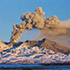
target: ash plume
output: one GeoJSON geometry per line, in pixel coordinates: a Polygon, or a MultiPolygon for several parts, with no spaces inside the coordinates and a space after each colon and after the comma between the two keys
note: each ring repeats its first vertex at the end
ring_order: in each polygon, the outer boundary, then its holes
{"type": "MultiPolygon", "coordinates": [[[[51,29],[45,29],[47,30],[44,29],[40,30],[40,37],[38,37],[39,39],[42,38],[50,36],[51,38],[51,36],[54,37],[65,35],[70,35],[70,20],[67,20],[62,22],[60,21],[59,25],[57,25],[53,27],[51,25],[51,29]]],[[[57,24],[59,22],[54,23],[57,24]]],[[[49,26],[49,28],[50,28],[50,27],[49,26]]]]}
{"type": "Polygon", "coordinates": [[[26,13],[21,16],[22,22],[21,24],[16,24],[18,25],[14,24],[13,26],[14,30],[13,28],[12,35],[10,41],[12,43],[14,43],[18,41],[22,33],[23,33],[27,30],[33,29],[36,28],[40,30],[40,35],[44,37],[45,36],[48,34],[51,35],[57,35],[69,33],[67,31],[69,27],[67,23],[65,22],[63,22],[59,20],[58,19],[56,16],[49,17],[45,18],[47,17],[43,17],[45,13],[46,12],[43,12],[41,7],[37,7],[39,8],[36,8],[34,13],[29,13],[31,12],[26,13]]]}

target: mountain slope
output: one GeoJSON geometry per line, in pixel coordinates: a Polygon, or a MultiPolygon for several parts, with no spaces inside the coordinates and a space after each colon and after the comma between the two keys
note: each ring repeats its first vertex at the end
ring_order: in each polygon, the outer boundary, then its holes
{"type": "Polygon", "coordinates": [[[1,63],[8,64],[32,64],[45,63],[59,63],[70,62],[70,55],[67,55],[56,52],[46,49],[36,46],[30,47],[24,46],[23,44],[14,48],[11,48],[7,50],[2,52],[1,54],[0,52],[0,63],[3,64],[1,63]]]}
{"type": "Polygon", "coordinates": [[[32,47],[33,46],[37,46],[47,49],[57,52],[64,53],[65,54],[69,54],[70,52],[70,48],[63,46],[60,44],[56,42],[49,40],[45,38],[40,41],[31,41],[29,40],[25,42],[26,44],[32,47]]]}
{"type": "Polygon", "coordinates": [[[5,42],[0,41],[0,53],[4,50],[10,49],[10,47],[4,43],[5,42]]]}

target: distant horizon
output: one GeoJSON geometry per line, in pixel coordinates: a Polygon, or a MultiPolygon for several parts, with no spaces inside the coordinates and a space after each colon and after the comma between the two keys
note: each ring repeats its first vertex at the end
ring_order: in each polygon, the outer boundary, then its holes
{"type": "MultiPolygon", "coordinates": [[[[57,16],[59,20],[64,21],[70,19],[70,3],[69,5],[70,1],[70,0],[58,0],[60,1],[55,0],[51,1],[53,0],[43,0],[45,1],[41,0],[34,0],[36,1],[32,0],[28,1],[29,0],[19,0],[21,1],[17,0],[11,0],[13,1],[9,0],[0,0],[0,40],[9,42],[10,40],[11,34],[13,33],[11,33],[13,29],[13,24],[17,24],[22,23],[22,20],[20,18],[22,14],[27,12],[31,12],[31,13],[35,11],[35,8],[39,7],[43,7],[42,8],[45,13],[45,16],[43,17],[50,17],[56,15],[57,16]]],[[[32,37],[28,36],[28,39],[32,38],[31,39],[35,37],[35,34],[36,33],[38,34],[36,36],[39,36],[38,30],[35,31],[34,35],[30,36],[32,37]]],[[[26,32],[25,35],[26,37],[28,34],[28,32],[26,32]]],[[[32,29],[31,33],[33,31],[32,29]]],[[[26,39],[25,37],[24,39],[26,39]]]]}

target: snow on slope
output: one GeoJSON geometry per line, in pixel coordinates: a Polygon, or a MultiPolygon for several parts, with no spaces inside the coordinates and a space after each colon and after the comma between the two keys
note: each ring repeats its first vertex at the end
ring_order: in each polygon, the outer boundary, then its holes
{"type": "Polygon", "coordinates": [[[0,53],[4,50],[10,49],[10,47],[9,46],[5,44],[0,41],[0,53]]]}
{"type": "Polygon", "coordinates": [[[70,62],[70,55],[61,54],[61,53],[54,52],[50,50],[42,48],[37,46],[31,47],[27,47],[23,45],[20,46],[8,49],[7,50],[2,52],[1,54],[0,52],[0,63],[9,63],[22,64],[31,64],[44,63],[49,63],[62,62],[70,62]]]}

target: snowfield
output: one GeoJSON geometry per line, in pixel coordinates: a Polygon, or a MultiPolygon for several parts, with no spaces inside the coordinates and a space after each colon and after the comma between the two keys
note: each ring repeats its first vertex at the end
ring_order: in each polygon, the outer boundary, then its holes
{"type": "Polygon", "coordinates": [[[9,64],[9,63],[14,64],[12,63],[17,64],[32,64],[45,63],[58,63],[62,62],[62,63],[66,62],[70,62],[70,55],[67,55],[59,53],[46,49],[36,46],[32,47],[27,47],[24,45],[20,45],[20,46],[8,49],[7,50],[0,53],[0,64],[4,63],[9,64]]]}

